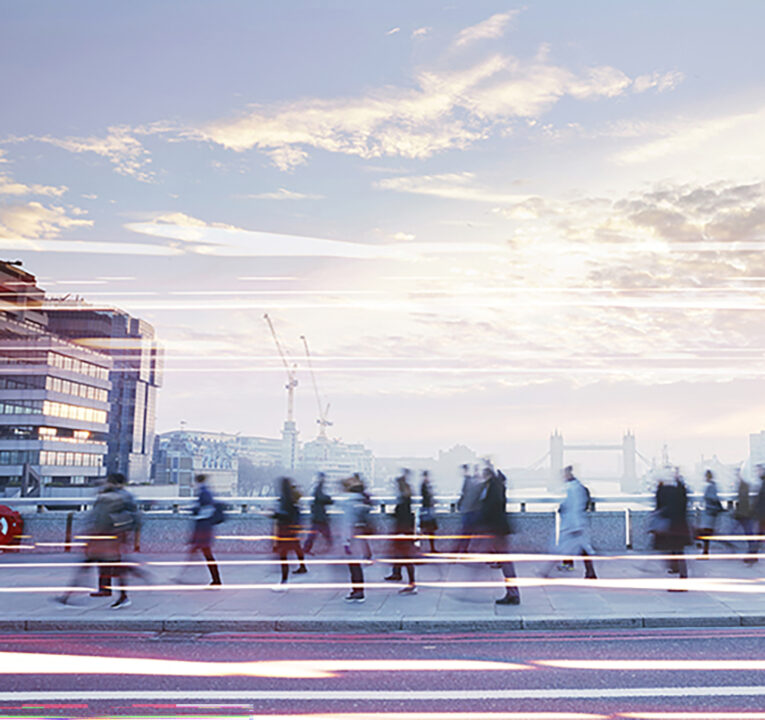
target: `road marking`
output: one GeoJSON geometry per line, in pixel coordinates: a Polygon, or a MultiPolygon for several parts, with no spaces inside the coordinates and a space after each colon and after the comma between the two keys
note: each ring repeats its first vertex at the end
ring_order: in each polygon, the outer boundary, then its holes
{"type": "Polygon", "coordinates": [[[121,689],[113,691],[92,690],[78,691],[59,690],[47,691],[20,691],[0,692],[0,702],[45,701],[51,700],[86,701],[136,699],[146,700],[153,699],[193,701],[206,700],[223,700],[278,701],[293,702],[303,700],[317,702],[355,700],[368,701],[410,700],[414,701],[465,700],[633,698],[683,697],[688,700],[702,697],[755,696],[765,696],[765,686],[754,685],[750,686],[646,687],[624,688],[594,688],[437,690],[430,691],[402,690],[343,690],[333,691],[299,690],[199,690],[178,691],[121,689]]]}

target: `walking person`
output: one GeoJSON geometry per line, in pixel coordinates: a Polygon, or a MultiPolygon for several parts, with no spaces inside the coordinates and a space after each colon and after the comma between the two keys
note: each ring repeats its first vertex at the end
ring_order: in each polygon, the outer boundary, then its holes
{"type": "Polygon", "coordinates": [[[384,578],[388,581],[402,581],[402,566],[406,568],[409,582],[407,586],[398,591],[401,595],[412,595],[417,593],[415,582],[415,569],[412,561],[414,554],[414,542],[415,520],[411,505],[412,491],[409,481],[409,469],[404,469],[401,476],[396,479],[397,493],[397,502],[394,512],[394,535],[403,536],[393,540],[391,544],[394,560],[393,570],[390,575],[384,578]]]}
{"type": "MultiPolygon", "coordinates": [[[[218,566],[212,552],[212,546],[215,534],[214,527],[219,520],[215,501],[212,493],[207,484],[207,476],[203,474],[197,474],[195,478],[196,488],[196,501],[190,512],[195,520],[186,561],[190,563],[196,552],[201,552],[206,561],[211,580],[209,585],[214,587],[222,584],[218,566]]],[[[176,581],[181,581],[181,574],[175,577],[176,581]]]]}
{"type": "Polygon", "coordinates": [[[435,537],[435,533],[438,528],[435,510],[435,500],[429,472],[426,470],[422,472],[422,479],[420,488],[421,502],[419,516],[421,533],[428,536],[431,552],[436,554],[435,537]]]}
{"type": "Polygon", "coordinates": [[[717,518],[724,510],[723,506],[719,498],[717,485],[714,479],[714,474],[708,469],[705,473],[706,486],[705,487],[703,500],[704,504],[701,515],[700,526],[697,531],[697,539],[700,539],[702,543],[702,557],[709,557],[710,538],[714,533],[717,522],[717,518]]]}
{"type": "MultiPolygon", "coordinates": [[[[686,562],[683,556],[685,547],[691,543],[691,534],[687,516],[688,493],[687,488],[682,477],[676,467],[673,483],[662,485],[661,492],[657,491],[657,516],[664,522],[656,534],[655,544],[657,549],[668,554],[667,561],[669,574],[676,574],[682,579],[687,579],[688,575],[686,562]]],[[[685,592],[680,588],[669,588],[671,592],[685,592]]]]}
{"type": "Polygon", "coordinates": [[[366,544],[359,536],[367,533],[369,524],[368,519],[369,505],[366,501],[364,483],[358,474],[342,481],[342,486],[345,492],[341,500],[343,512],[342,519],[342,537],[345,554],[348,558],[348,565],[351,583],[351,591],[344,599],[349,602],[365,602],[364,585],[364,575],[361,560],[366,558],[367,551],[366,544]]]}
{"type": "Polygon", "coordinates": [[[85,561],[76,568],[70,588],[54,599],[62,605],[68,606],[73,587],[78,587],[86,578],[89,566],[94,565],[99,569],[99,590],[90,593],[92,597],[106,597],[112,594],[112,581],[116,579],[120,586],[120,592],[117,600],[110,606],[115,609],[129,607],[131,603],[126,591],[124,577],[120,565],[120,540],[115,522],[121,518],[124,508],[124,499],[119,493],[111,475],[99,491],[86,521],[88,538],[85,549],[85,561]]]}
{"type": "MultiPolygon", "coordinates": [[[[489,552],[507,555],[509,551],[509,536],[512,532],[511,526],[507,516],[506,507],[506,478],[501,471],[486,467],[484,473],[486,487],[481,506],[481,527],[490,537],[489,542],[489,552]]],[[[519,590],[515,582],[516,574],[513,562],[504,558],[498,564],[505,581],[505,595],[494,602],[498,605],[520,605],[520,595],[519,590]]]]}
{"type": "Polygon", "coordinates": [[[747,538],[747,553],[748,557],[744,558],[744,563],[750,565],[757,563],[757,558],[751,556],[756,555],[758,548],[758,543],[753,537],[755,533],[755,506],[750,497],[750,487],[747,481],[744,479],[739,470],[737,470],[737,499],[735,505],[733,517],[735,523],[740,528],[742,533],[747,538]]]}
{"type": "Polygon", "coordinates": [[[316,539],[319,534],[326,540],[329,550],[333,544],[333,540],[329,522],[327,507],[334,502],[332,498],[325,490],[325,483],[326,477],[323,472],[318,472],[317,479],[313,491],[313,495],[311,505],[311,528],[307,539],[303,548],[304,553],[310,555],[316,539]]]}
{"type": "MultiPolygon", "coordinates": [[[[594,554],[589,535],[589,525],[586,513],[589,502],[589,493],[578,479],[574,476],[572,466],[567,466],[563,472],[566,489],[566,496],[559,507],[560,521],[559,538],[555,553],[562,555],[575,556],[584,556],[585,578],[590,579],[597,579],[593,563],[588,557],[594,554]]],[[[539,575],[547,578],[555,564],[553,560],[539,575]]]]}
{"type": "MultiPolygon", "coordinates": [[[[756,521],[755,529],[761,537],[765,534],[765,465],[757,464],[756,470],[760,483],[759,489],[754,504],[754,517],[756,521]]],[[[753,542],[754,554],[758,554],[760,547],[760,539],[759,537],[753,542]]],[[[752,561],[757,562],[758,558],[754,557],[752,561]]]]}
{"type": "Polygon", "coordinates": [[[286,585],[289,575],[289,566],[287,558],[289,552],[295,552],[300,564],[293,574],[304,574],[308,572],[299,538],[301,527],[300,510],[298,504],[300,497],[300,492],[294,481],[287,477],[281,477],[280,482],[280,494],[277,508],[273,515],[276,521],[276,531],[275,550],[281,561],[281,584],[273,588],[276,591],[287,589],[286,585]]]}
{"type": "Polygon", "coordinates": [[[454,552],[459,555],[469,550],[471,540],[477,533],[478,524],[480,517],[481,499],[484,489],[484,480],[476,473],[471,473],[469,465],[462,465],[463,479],[461,493],[457,506],[461,514],[461,533],[454,552]]]}

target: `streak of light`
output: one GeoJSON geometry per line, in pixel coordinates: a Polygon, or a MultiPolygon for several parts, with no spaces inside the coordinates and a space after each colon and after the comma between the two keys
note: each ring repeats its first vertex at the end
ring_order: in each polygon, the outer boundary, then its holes
{"type": "Polygon", "coordinates": [[[633,671],[662,671],[666,670],[681,671],[765,671],[765,660],[756,659],[734,660],[699,660],[695,659],[669,660],[652,659],[646,660],[620,659],[611,658],[607,660],[575,660],[567,659],[545,660],[535,660],[529,661],[536,665],[565,669],[633,671]]]}
{"type": "Polygon", "coordinates": [[[290,281],[300,279],[296,276],[240,276],[236,279],[246,281],[290,281]]]}
{"type": "Polygon", "coordinates": [[[703,539],[722,541],[746,541],[750,540],[755,541],[760,541],[765,540],[765,535],[702,535],[698,538],[703,539]]]}
{"type": "Polygon", "coordinates": [[[119,538],[113,535],[75,535],[75,539],[80,540],[114,540],[119,538]]]}
{"type": "Polygon", "coordinates": [[[88,544],[85,542],[36,542],[35,545],[37,547],[82,547],[88,544]]]}
{"type": "Polygon", "coordinates": [[[336,677],[339,672],[473,672],[530,670],[528,665],[507,662],[459,659],[437,659],[415,660],[404,659],[384,660],[351,659],[335,660],[292,660],[229,662],[195,661],[40,653],[0,652],[0,668],[9,668],[13,674],[105,675],[109,674],[155,676],[212,677],[255,677],[278,678],[321,679],[336,677]]]}
{"type": "Polygon", "coordinates": [[[620,713],[616,717],[627,719],[644,720],[765,720],[765,712],[718,712],[700,711],[698,712],[646,712],[634,713],[632,712],[620,713]]]}
{"type": "Polygon", "coordinates": [[[27,549],[32,550],[36,546],[24,545],[15,545],[11,544],[9,545],[0,545],[0,550],[12,550],[27,549]]]}

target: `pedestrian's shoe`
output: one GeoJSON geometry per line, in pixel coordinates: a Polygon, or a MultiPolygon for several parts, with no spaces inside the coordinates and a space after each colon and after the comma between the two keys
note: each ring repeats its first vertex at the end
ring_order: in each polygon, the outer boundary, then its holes
{"type": "Polygon", "coordinates": [[[412,585],[408,585],[398,591],[398,595],[413,595],[417,594],[417,590],[416,586],[412,585]]]}
{"type": "Polygon", "coordinates": [[[488,566],[493,569],[501,569],[502,566],[501,563],[497,562],[491,562],[493,563],[489,563],[488,566]]]}
{"type": "Polygon", "coordinates": [[[361,592],[354,591],[345,597],[345,600],[349,602],[354,602],[363,603],[365,600],[365,595],[361,592]]]}
{"type": "Polygon", "coordinates": [[[68,602],[68,596],[64,595],[58,595],[51,599],[62,607],[72,607],[74,606],[68,602]]]}
{"type": "Polygon", "coordinates": [[[308,571],[306,566],[302,565],[297,569],[293,571],[293,574],[306,574],[308,571]]]}
{"type": "Polygon", "coordinates": [[[400,575],[392,574],[383,578],[386,581],[400,581],[402,580],[402,576],[400,575]]]}
{"type": "Polygon", "coordinates": [[[112,593],[110,592],[112,591],[104,590],[98,590],[100,591],[91,592],[90,595],[92,597],[110,597],[112,593]]]}
{"type": "Polygon", "coordinates": [[[598,579],[596,574],[592,573],[593,574],[585,574],[584,578],[587,579],[598,579]]]}
{"type": "Polygon", "coordinates": [[[218,580],[212,580],[208,585],[208,587],[214,588],[223,586],[222,585],[222,583],[220,579],[216,579],[218,580]]]}
{"type": "Polygon", "coordinates": [[[280,583],[282,584],[275,585],[270,588],[274,592],[285,592],[289,589],[288,588],[286,583],[280,583]]]}
{"type": "Polygon", "coordinates": [[[122,595],[113,603],[109,606],[114,609],[120,609],[129,607],[132,603],[130,599],[127,595],[122,595]]]}
{"type": "Polygon", "coordinates": [[[495,604],[500,605],[520,605],[520,597],[511,595],[506,595],[499,599],[495,600],[495,604]]]}

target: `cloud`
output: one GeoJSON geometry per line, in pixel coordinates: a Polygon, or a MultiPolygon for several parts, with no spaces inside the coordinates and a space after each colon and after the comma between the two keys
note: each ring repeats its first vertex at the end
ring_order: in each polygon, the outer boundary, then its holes
{"type": "Polygon", "coordinates": [[[18,196],[30,194],[59,197],[67,191],[67,186],[51,186],[36,184],[28,185],[15,181],[6,174],[0,174],[0,195],[7,195],[18,196]]]}
{"type": "Polygon", "coordinates": [[[402,242],[410,242],[416,239],[416,235],[412,233],[397,232],[392,235],[392,237],[395,241],[402,242]]]}
{"type": "MultiPolygon", "coordinates": [[[[0,207],[0,238],[23,238],[30,239],[55,237],[63,230],[75,227],[85,227],[94,224],[91,220],[79,219],[71,217],[65,208],[58,206],[47,207],[38,202],[30,202],[23,205],[15,205],[0,207]]],[[[70,209],[71,212],[78,209],[70,209]]]]}
{"type": "Polygon", "coordinates": [[[431,32],[432,27],[428,26],[424,26],[414,30],[410,36],[414,39],[421,38],[425,36],[431,32]]]}
{"type": "Polygon", "coordinates": [[[641,93],[653,88],[660,92],[672,90],[684,80],[684,73],[677,71],[671,71],[664,73],[656,72],[649,74],[639,76],[634,79],[632,88],[634,92],[641,93]]]}
{"type": "Polygon", "coordinates": [[[324,196],[316,194],[307,194],[291,191],[285,188],[279,188],[277,191],[244,195],[243,197],[250,199],[275,200],[290,200],[313,199],[322,199],[324,196]]]}
{"type": "Polygon", "coordinates": [[[504,13],[498,13],[493,15],[489,18],[475,25],[465,28],[460,32],[455,40],[455,46],[462,47],[479,40],[489,39],[501,37],[504,33],[508,25],[521,11],[519,10],[514,10],[504,13]]]}
{"type": "Polygon", "coordinates": [[[400,32],[401,28],[399,27],[394,27],[386,32],[385,34],[386,36],[390,36],[400,32]]]}
{"type": "Polygon", "coordinates": [[[109,128],[105,137],[92,136],[84,137],[57,138],[49,136],[20,138],[23,140],[34,140],[50,144],[73,153],[93,153],[107,159],[114,167],[117,173],[133,177],[141,182],[151,182],[154,174],[146,168],[151,161],[149,153],[135,136],[139,132],[161,132],[163,128],[136,131],[126,126],[114,126],[109,128]]]}
{"type": "Polygon", "coordinates": [[[111,242],[32,239],[15,237],[4,237],[0,226],[0,248],[20,252],[63,253],[120,255],[141,256],[176,256],[184,254],[182,250],[165,245],[142,243],[133,243],[111,242]]]}
{"type": "Polygon", "coordinates": [[[234,151],[256,149],[266,154],[278,169],[289,170],[306,161],[309,148],[365,158],[397,157],[423,159],[448,149],[463,149],[498,130],[506,132],[517,118],[537,118],[566,96],[581,100],[613,97],[628,92],[633,81],[620,70],[607,66],[589,67],[578,73],[552,63],[542,51],[529,61],[496,54],[466,68],[438,71],[424,69],[415,75],[413,88],[384,87],[356,97],[329,99],[310,98],[270,105],[257,105],[241,116],[233,119],[221,119],[182,133],[185,138],[211,142],[234,151]]]}
{"type": "Polygon", "coordinates": [[[408,193],[426,195],[448,199],[497,204],[498,203],[520,203],[529,199],[530,195],[525,195],[502,193],[479,187],[474,184],[475,174],[468,172],[433,175],[413,176],[405,176],[383,179],[376,182],[375,187],[385,190],[408,193]]]}

